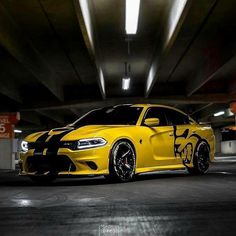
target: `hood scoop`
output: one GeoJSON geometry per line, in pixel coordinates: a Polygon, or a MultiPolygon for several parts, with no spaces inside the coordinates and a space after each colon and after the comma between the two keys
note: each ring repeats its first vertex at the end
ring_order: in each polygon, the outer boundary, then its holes
{"type": "Polygon", "coordinates": [[[53,132],[58,132],[67,131],[71,131],[75,129],[72,127],[60,127],[62,128],[57,128],[50,130],[53,132]]]}

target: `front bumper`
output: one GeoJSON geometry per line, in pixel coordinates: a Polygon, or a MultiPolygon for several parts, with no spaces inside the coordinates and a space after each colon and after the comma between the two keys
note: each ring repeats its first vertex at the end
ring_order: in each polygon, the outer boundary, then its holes
{"type": "Polygon", "coordinates": [[[65,148],[60,148],[56,154],[45,155],[47,150],[44,150],[42,154],[34,154],[34,148],[25,153],[21,153],[19,165],[20,165],[20,175],[46,175],[50,173],[59,175],[63,176],[74,175],[100,175],[109,173],[108,167],[109,163],[109,158],[110,148],[107,144],[106,146],[96,148],[81,150],[72,151],[72,150],[65,148]]]}

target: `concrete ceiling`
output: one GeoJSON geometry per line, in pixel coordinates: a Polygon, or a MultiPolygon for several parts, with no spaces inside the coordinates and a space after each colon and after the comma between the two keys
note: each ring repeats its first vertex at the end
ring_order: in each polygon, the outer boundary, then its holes
{"type": "MultiPolygon", "coordinates": [[[[172,105],[184,110],[198,119],[222,124],[222,120],[212,119],[212,114],[220,109],[228,108],[230,102],[236,100],[236,25],[235,16],[236,2],[232,0],[188,0],[171,39],[167,37],[170,26],[169,22],[176,0],[141,0],[138,30],[136,35],[127,37],[125,33],[125,0],[88,0],[93,40],[91,44],[79,0],[0,0],[0,111],[20,111],[22,119],[17,127],[27,130],[47,128],[65,124],[74,120],[78,116],[93,108],[120,103],[127,103],[152,102],[172,105]],[[131,87],[128,91],[122,90],[121,85],[125,62],[130,63],[131,87]],[[104,84],[101,78],[101,71],[104,78],[104,84]]],[[[223,120],[228,124],[234,122],[231,118],[223,120]]]]}

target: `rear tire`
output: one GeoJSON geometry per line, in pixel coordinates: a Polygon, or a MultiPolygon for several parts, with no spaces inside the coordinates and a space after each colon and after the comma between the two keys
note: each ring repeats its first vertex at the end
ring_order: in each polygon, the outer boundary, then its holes
{"type": "Polygon", "coordinates": [[[109,163],[109,175],[104,176],[108,181],[117,182],[126,182],[130,181],[134,178],[135,174],[136,162],[136,158],[135,151],[133,146],[129,141],[125,140],[120,140],[115,143],[111,151],[109,163]]]}
{"type": "Polygon", "coordinates": [[[203,140],[201,140],[196,146],[196,147],[193,158],[193,167],[190,168],[190,167],[187,168],[188,172],[193,175],[199,175],[203,174],[207,172],[209,168],[210,156],[210,152],[209,145],[203,140]]]}

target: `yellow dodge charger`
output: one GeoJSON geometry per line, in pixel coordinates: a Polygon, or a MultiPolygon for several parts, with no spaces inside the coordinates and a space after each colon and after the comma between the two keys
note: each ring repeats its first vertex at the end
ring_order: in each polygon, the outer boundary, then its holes
{"type": "Polygon", "coordinates": [[[200,125],[186,114],[179,110],[167,106],[159,105],[138,104],[134,105],[120,105],[93,110],[66,127],[58,128],[47,131],[34,133],[26,137],[22,143],[22,149],[20,160],[21,175],[28,175],[32,180],[41,182],[50,181],[59,176],[90,176],[103,175],[108,179],[122,182],[129,181],[137,174],[154,171],[167,170],[176,170],[185,168],[192,174],[203,174],[208,170],[209,164],[214,157],[215,144],[213,130],[209,127],[200,125]]]}

